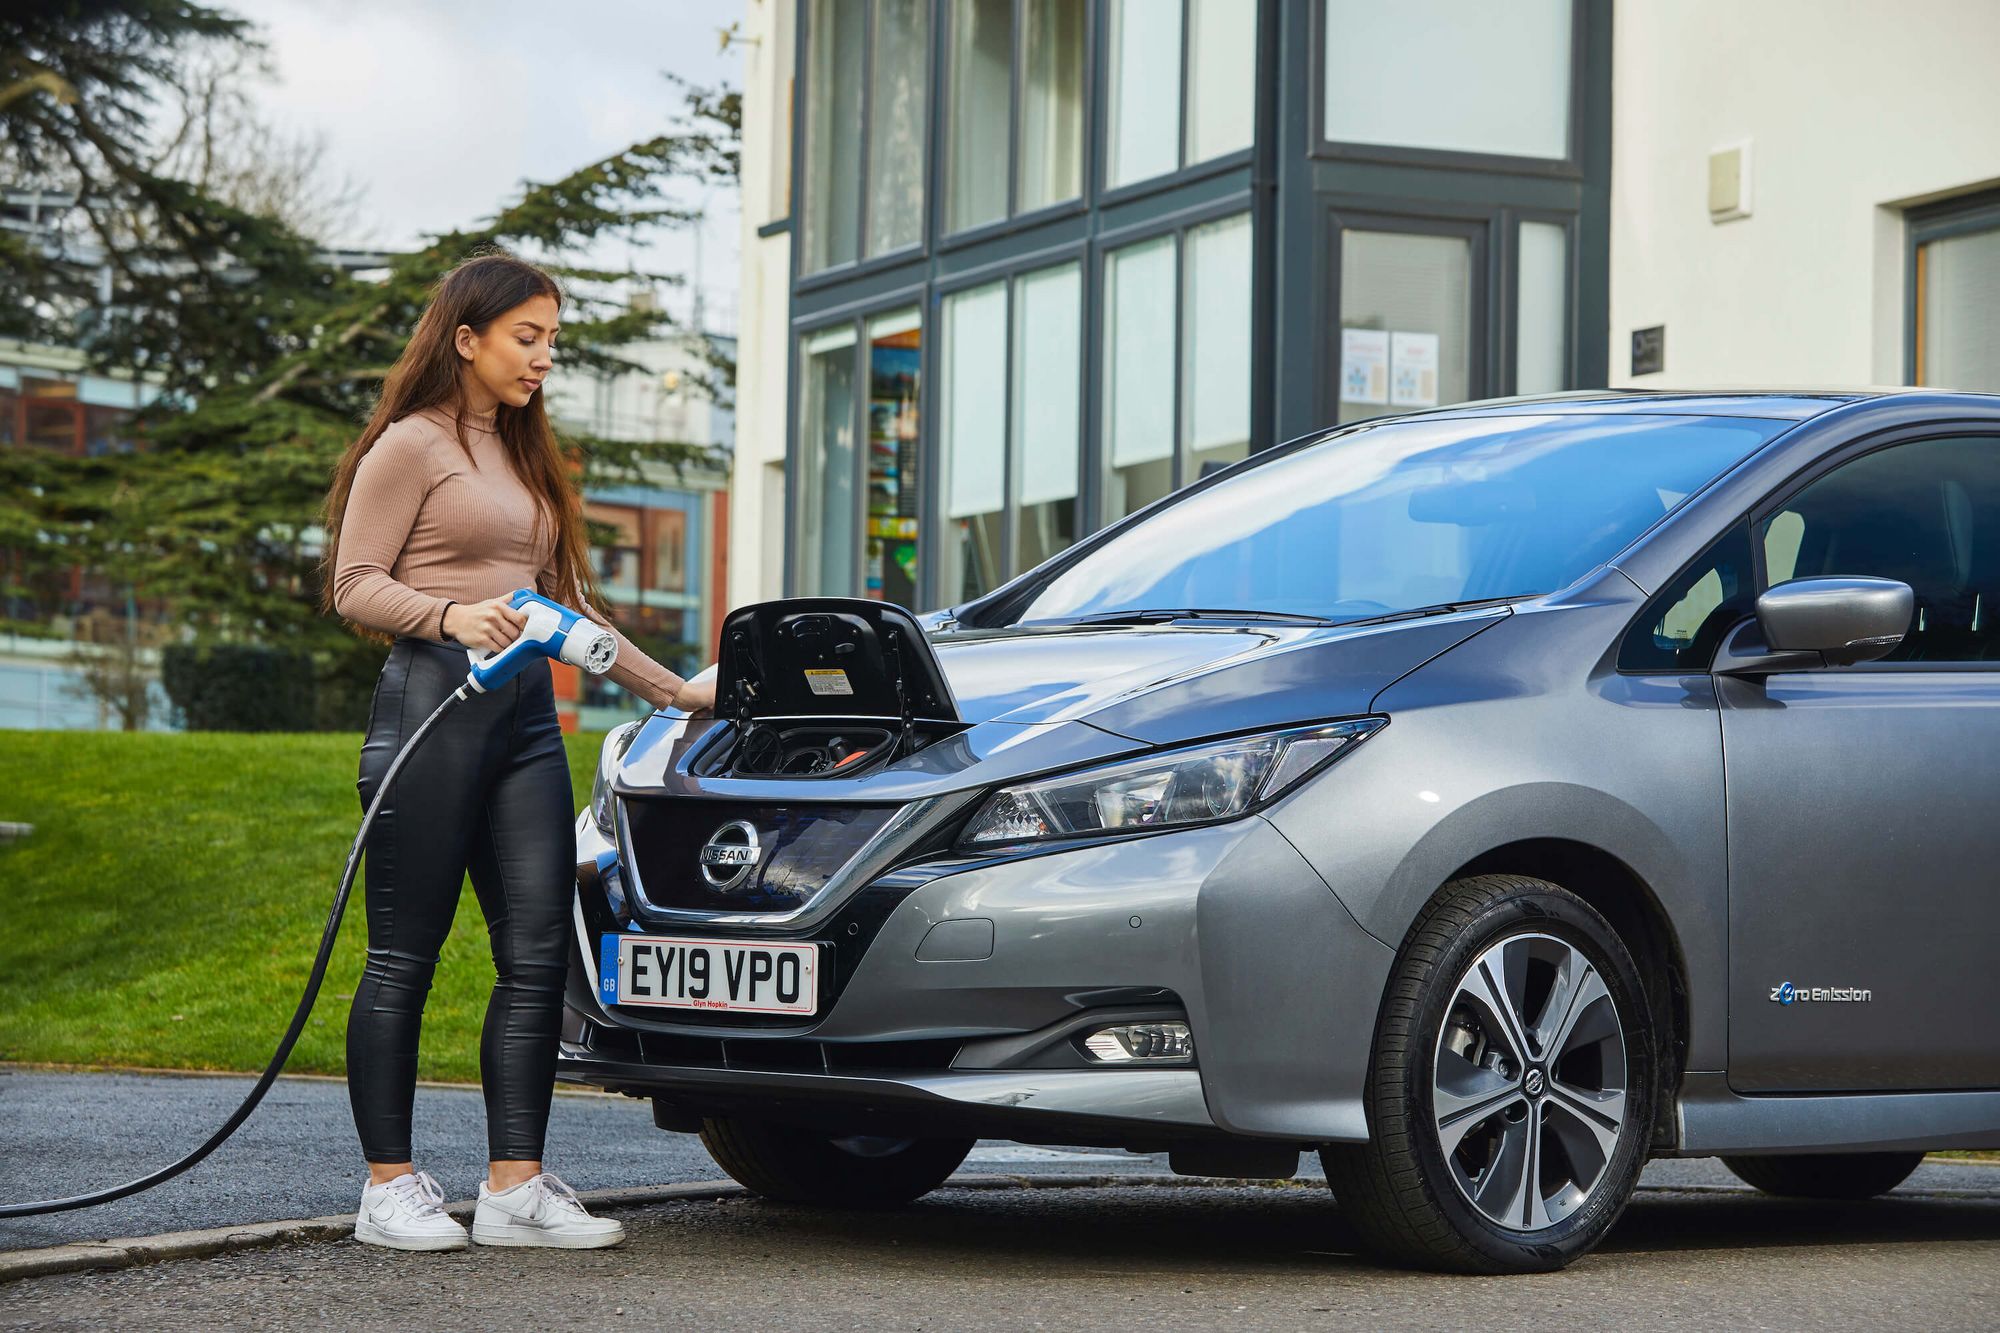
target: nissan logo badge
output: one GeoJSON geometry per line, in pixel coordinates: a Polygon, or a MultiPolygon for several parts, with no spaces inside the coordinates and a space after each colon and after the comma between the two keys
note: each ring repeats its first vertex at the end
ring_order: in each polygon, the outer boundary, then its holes
{"type": "Polygon", "coordinates": [[[712,834],[699,853],[700,870],[704,881],[718,890],[727,891],[737,888],[749,877],[760,859],[760,845],[756,828],[748,822],[737,820],[724,824],[712,834]]]}

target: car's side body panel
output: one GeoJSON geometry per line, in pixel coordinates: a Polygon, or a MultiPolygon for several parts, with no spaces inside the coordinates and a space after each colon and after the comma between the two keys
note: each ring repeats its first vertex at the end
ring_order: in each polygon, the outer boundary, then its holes
{"type": "Polygon", "coordinates": [[[1725,1054],[1726,871],[1719,729],[1709,677],[1621,677],[1605,652],[1644,601],[1630,583],[1612,573],[1567,603],[1513,616],[1384,692],[1374,704],[1392,723],[1324,778],[1278,806],[1270,816],[1322,874],[1365,928],[1397,947],[1426,902],[1461,868],[1508,844],[1544,839],[1580,843],[1620,861],[1656,897],[1676,936],[1690,999],[1687,1067],[1721,1069],[1725,1054]]]}

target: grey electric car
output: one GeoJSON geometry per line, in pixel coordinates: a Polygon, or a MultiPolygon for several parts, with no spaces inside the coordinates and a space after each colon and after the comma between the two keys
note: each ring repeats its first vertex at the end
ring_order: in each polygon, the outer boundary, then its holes
{"type": "Polygon", "coordinates": [[[1606,1234],[1651,1155],[1720,1156],[1745,1180],[1774,1193],[1854,1199],[1890,1189],[1933,1147],[2000,1147],[2000,626],[1999,397],[1907,394],[1586,394],[1472,405],[1341,428],[1261,453],[1103,531],[985,597],[922,621],[874,601],[799,598],[733,612],[719,644],[717,718],[658,715],[612,733],[579,835],[579,891],[561,1077],[652,1099],[661,1127],[699,1131],[726,1172],[766,1197],[846,1203],[910,1200],[944,1181],[977,1136],[1167,1152],[1183,1173],[1285,1177],[1316,1149],[1339,1205],[1367,1244],[1391,1260],[1477,1272],[1560,1267],[1606,1234]]]}

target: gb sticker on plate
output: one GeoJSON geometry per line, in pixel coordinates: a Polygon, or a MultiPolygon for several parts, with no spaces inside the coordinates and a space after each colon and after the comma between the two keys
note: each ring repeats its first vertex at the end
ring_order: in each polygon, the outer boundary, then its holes
{"type": "Polygon", "coordinates": [[[845,671],[837,668],[823,669],[804,669],[804,674],[809,688],[814,695],[825,696],[850,696],[854,694],[854,690],[845,671]]]}

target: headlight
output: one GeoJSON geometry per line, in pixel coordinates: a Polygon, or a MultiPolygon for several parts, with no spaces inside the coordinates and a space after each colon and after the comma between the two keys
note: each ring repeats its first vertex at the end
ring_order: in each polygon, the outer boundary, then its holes
{"type": "Polygon", "coordinates": [[[989,799],[965,829],[960,844],[972,848],[1058,838],[1126,833],[1220,822],[1237,818],[1272,800],[1385,724],[1387,718],[1368,717],[1339,723],[1236,738],[1158,754],[1002,789],[989,799]]]}
{"type": "Polygon", "coordinates": [[[636,720],[614,728],[607,734],[601,751],[591,797],[591,813],[596,826],[607,837],[614,836],[612,801],[612,779],[619,762],[635,740],[643,722],[636,720]]]}

